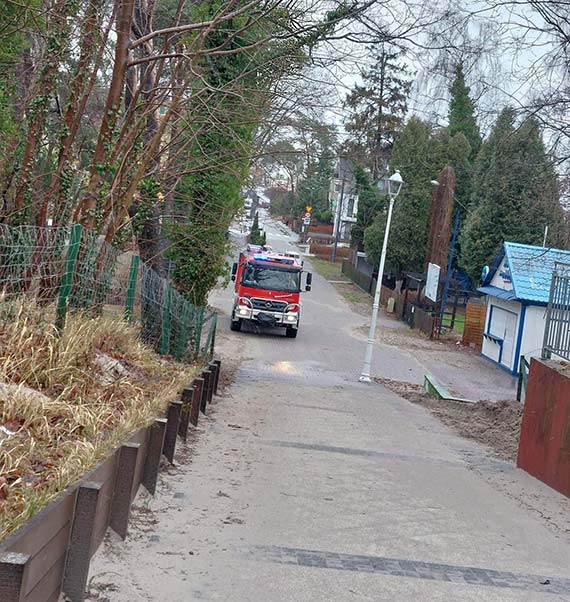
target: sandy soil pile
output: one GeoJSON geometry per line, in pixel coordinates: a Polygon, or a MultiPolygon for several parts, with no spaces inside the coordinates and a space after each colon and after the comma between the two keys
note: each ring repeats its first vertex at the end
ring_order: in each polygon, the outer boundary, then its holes
{"type": "Polygon", "coordinates": [[[426,407],[444,423],[466,438],[473,439],[490,447],[497,456],[512,461],[516,460],[524,405],[517,402],[511,401],[488,402],[484,401],[474,404],[458,402],[444,401],[427,394],[422,386],[388,379],[378,379],[376,380],[394,392],[414,403],[420,404],[426,407]]]}

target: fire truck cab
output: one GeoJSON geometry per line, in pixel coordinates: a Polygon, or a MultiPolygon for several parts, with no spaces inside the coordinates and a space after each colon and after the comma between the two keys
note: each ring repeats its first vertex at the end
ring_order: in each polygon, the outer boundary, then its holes
{"type": "MultiPolygon", "coordinates": [[[[300,297],[302,282],[303,265],[297,258],[270,251],[265,247],[250,245],[240,253],[238,262],[234,263],[232,269],[232,279],[235,283],[233,304],[231,316],[231,330],[239,332],[244,321],[249,321],[259,326],[286,328],[286,337],[295,338],[298,332],[301,310],[300,297]]],[[[306,272],[305,291],[311,291],[312,273],[306,272]]]]}

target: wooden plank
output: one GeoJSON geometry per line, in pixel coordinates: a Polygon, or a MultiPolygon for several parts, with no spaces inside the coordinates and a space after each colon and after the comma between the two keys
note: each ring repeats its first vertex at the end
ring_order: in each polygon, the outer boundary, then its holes
{"type": "Polygon", "coordinates": [[[169,404],[167,415],[167,422],[163,448],[163,454],[169,461],[172,465],[174,462],[174,456],[176,445],[176,439],[178,434],[182,405],[182,401],[174,401],[169,404]]]}
{"type": "Polygon", "coordinates": [[[135,473],[133,482],[133,486],[131,494],[131,501],[134,501],[142,484],[145,462],[148,448],[149,440],[150,427],[141,430],[144,439],[141,441],[137,441],[141,447],[137,459],[137,463],[135,469],[135,473]]]}
{"type": "Polygon", "coordinates": [[[167,422],[163,419],[157,419],[149,429],[149,439],[143,474],[142,483],[152,496],[155,492],[163,446],[167,422]]]}
{"type": "Polygon", "coordinates": [[[71,523],[69,520],[60,530],[45,546],[34,555],[30,561],[24,594],[28,594],[44,577],[52,568],[55,564],[65,557],[71,528],[71,523]]]}
{"type": "Polygon", "coordinates": [[[98,498],[101,487],[101,483],[85,482],[78,490],[70,539],[65,567],[62,590],[72,602],[83,602],[88,576],[91,553],[93,530],[98,503],[98,498]]]}
{"type": "Polygon", "coordinates": [[[114,449],[109,455],[109,456],[99,463],[90,471],[86,474],[83,480],[95,482],[103,483],[112,478],[114,478],[116,468],[116,464],[118,449],[114,449]]]}
{"type": "Polygon", "coordinates": [[[109,525],[122,539],[126,538],[132,498],[131,498],[137,461],[140,450],[140,443],[128,443],[121,446],[118,461],[118,467],[116,475],[110,512],[110,518],[109,525]]]}
{"type": "Polygon", "coordinates": [[[204,380],[198,378],[194,380],[192,402],[190,418],[190,422],[196,427],[198,426],[199,416],[201,405],[202,393],[202,389],[204,384],[204,380]]]}
{"type": "Polygon", "coordinates": [[[214,393],[218,395],[220,377],[221,373],[221,364],[222,364],[221,360],[214,360],[213,362],[216,366],[217,368],[215,381],[214,386],[214,393]]]}
{"type": "Polygon", "coordinates": [[[201,374],[202,378],[204,382],[202,386],[201,404],[200,407],[201,411],[204,415],[206,414],[207,406],[209,399],[208,400],[211,372],[208,370],[203,370],[201,374]]]}
{"type": "Polygon", "coordinates": [[[0,546],[0,551],[6,551],[17,552],[33,556],[41,549],[72,519],[77,487],[76,486],[66,491],[45,508],[32,517],[16,531],[5,539],[0,546]]]}
{"type": "Polygon", "coordinates": [[[65,564],[65,557],[62,557],[57,561],[29,593],[23,598],[22,602],[44,602],[53,597],[55,593],[59,593],[61,590],[65,564]]]}
{"type": "Polygon", "coordinates": [[[46,602],[59,602],[60,600],[60,596],[61,590],[59,586],[48,599],[47,598],[46,602]]]}
{"type": "Polygon", "coordinates": [[[93,530],[92,544],[91,549],[91,556],[93,556],[103,541],[110,523],[111,507],[113,496],[115,480],[115,472],[112,472],[105,482],[101,483],[101,487],[98,499],[98,502],[93,530]]]}
{"type": "Polygon", "coordinates": [[[185,441],[187,440],[187,437],[190,420],[191,408],[193,393],[193,389],[191,385],[183,389],[181,396],[182,406],[179,425],[178,433],[181,438],[185,441]]]}
{"type": "Polygon", "coordinates": [[[147,428],[142,428],[138,430],[124,443],[135,443],[142,444],[146,441],[147,435],[147,428]]]}
{"type": "Polygon", "coordinates": [[[212,360],[208,365],[210,370],[212,374],[210,385],[210,401],[211,403],[216,392],[216,383],[218,379],[218,364],[212,360]]]}

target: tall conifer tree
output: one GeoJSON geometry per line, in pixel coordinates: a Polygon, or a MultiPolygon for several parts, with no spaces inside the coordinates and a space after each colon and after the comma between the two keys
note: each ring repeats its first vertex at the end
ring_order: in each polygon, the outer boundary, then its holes
{"type": "Polygon", "coordinates": [[[345,129],[354,137],[349,143],[352,156],[359,162],[370,168],[374,180],[383,175],[389,160],[391,150],[396,134],[400,131],[407,109],[407,99],[412,85],[406,65],[402,62],[403,52],[387,44],[382,43],[369,48],[374,63],[371,68],[362,71],[361,76],[363,81],[362,85],[356,85],[344,102],[351,113],[345,129]]]}
{"type": "Polygon", "coordinates": [[[558,178],[544,147],[538,125],[534,119],[529,119],[515,128],[515,116],[512,108],[505,108],[499,117],[489,138],[483,143],[475,164],[473,187],[472,211],[467,220],[462,236],[461,263],[475,282],[479,281],[482,268],[491,261],[504,241],[542,245],[545,225],[549,226],[548,246],[563,245],[566,227],[562,208],[559,201],[558,178]]]}

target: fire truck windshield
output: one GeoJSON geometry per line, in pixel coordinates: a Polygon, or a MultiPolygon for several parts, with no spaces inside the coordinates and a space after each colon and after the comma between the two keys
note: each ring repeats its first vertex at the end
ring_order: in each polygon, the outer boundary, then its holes
{"type": "Polygon", "coordinates": [[[300,292],[300,270],[291,270],[276,268],[254,264],[247,264],[244,269],[242,280],[242,284],[249,287],[287,292],[300,292]]]}

